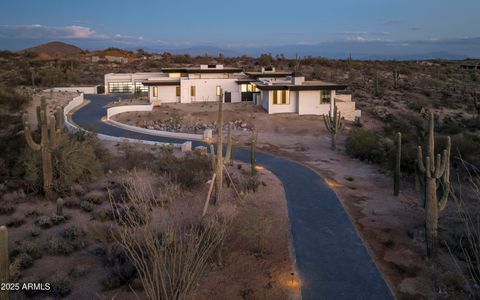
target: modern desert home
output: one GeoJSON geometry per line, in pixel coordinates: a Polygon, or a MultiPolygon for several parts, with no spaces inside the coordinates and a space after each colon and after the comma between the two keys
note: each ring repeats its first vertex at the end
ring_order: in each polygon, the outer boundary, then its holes
{"type": "Polygon", "coordinates": [[[241,68],[225,67],[221,65],[200,65],[199,67],[177,68],[166,68],[157,73],[135,73],[129,74],[111,73],[105,75],[105,93],[118,93],[147,92],[151,103],[158,105],[165,103],[192,103],[218,101],[221,93],[225,102],[234,102],[250,101],[263,107],[269,114],[284,113],[297,113],[301,115],[319,115],[328,114],[335,103],[346,120],[353,120],[360,115],[360,111],[356,110],[351,95],[336,93],[347,88],[345,85],[336,84],[319,81],[305,81],[304,76],[297,76],[292,72],[277,71],[272,67],[264,68],[260,71],[254,72],[244,72],[241,68]]]}

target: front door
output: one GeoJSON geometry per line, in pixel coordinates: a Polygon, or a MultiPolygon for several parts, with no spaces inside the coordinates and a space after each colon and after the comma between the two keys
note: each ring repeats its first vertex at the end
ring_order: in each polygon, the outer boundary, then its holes
{"type": "Polygon", "coordinates": [[[242,92],[241,95],[241,101],[253,101],[253,92],[242,92]]]}
{"type": "Polygon", "coordinates": [[[231,103],[231,92],[225,92],[224,95],[224,102],[227,103],[231,103]]]}

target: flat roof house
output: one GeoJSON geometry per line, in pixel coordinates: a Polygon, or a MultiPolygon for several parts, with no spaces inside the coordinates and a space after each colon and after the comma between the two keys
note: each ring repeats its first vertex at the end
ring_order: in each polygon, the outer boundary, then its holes
{"type": "Polygon", "coordinates": [[[355,102],[351,100],[351,95],[337,94],[337,91],[344,90],[347,86],[319,81],[305,81],[305,77],[297,76],[292,72],[277,71],[272,67],[263,68],[258,72],[245,72],[240,68],[225,67],[221,65],[200,65],[200,67],[178,68],[164,68],[160,73],[105,74],[105,93],[131,93],[135,90],[139,92],[147,92],[150,102],[156,105],[163,103],[189,103],[218,101],[221,92],[225,103],[234,102],[251,101],[263,107],[269,114],[282,113],[297,113],[301,115],[321,115],[329,113],[335,103],[346,120],[353,120],[361,114],[355,108],[355,102]]]}

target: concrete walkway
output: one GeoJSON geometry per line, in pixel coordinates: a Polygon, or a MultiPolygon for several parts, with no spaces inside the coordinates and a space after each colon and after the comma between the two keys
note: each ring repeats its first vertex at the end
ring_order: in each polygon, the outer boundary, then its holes
{"type": "MultiPolygon", "coordinates": [[[[269,169],[280,179],[284,186],[287,200],[288,212],[291,225],[296,261],[302,282],[302,296],[303,300],[330,299],[394,299],[385,282],[358,235],[334,192],[329,188],[318,174],[307,167],[292,161],[264,153],[257,152],[257,163],[269,169]]],[[[84,95],[92,102],[74,113],[73,121],[82,127],[108,135],[164,142],[184,142],[180,140],[130,132],[101,122],[101,118],[106,115],[106,105],[116,98],[112,96],[84,95]]],[[[235,158],[247,162],[251,161],[249,151],[244,149],[236,149],[234,154],[235,158]]],[[[201,145],[201,142],[193,142],[193,146],[201,145]]]]}

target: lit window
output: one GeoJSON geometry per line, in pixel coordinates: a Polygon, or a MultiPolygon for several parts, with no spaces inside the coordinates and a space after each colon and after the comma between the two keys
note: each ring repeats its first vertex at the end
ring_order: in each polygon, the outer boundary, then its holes
{"type": "Polygon", "coordinates": [[[326,104],[330,103],[331,97],[331,92],[328,90],[321,90],[320,93],[320,103],[322,104],[326,104]]]}
{"type": "Polygon", "coordinates": [[[290,104],[289,97],[289,91],[285,90],[276,90],[274,91],[273,92],[273,104],[290,104]]]}
{"type": "Polygon", "coordinates": [[[241,92],[247,92],[247,84],[241,84],[241,92]]]}
{"type": "Polygon", "coordinates": [[[169,73],[169,77],[172,78],[180,78],[181,77],[181,73],[169,73]]]}
{"type": "Polygon", "coordinates": [[[179,97],[181,96],[181,90],[180,86],[177,86],[176,89],[176,96],[179,97]]]}
{"type": "Polygon", "coordinates": [[[191,87],[191,96],[194,97],[196,96],[196,87],[197,86],[193,85],[191,87]]]}
{"type": "Polygon", "coordinates": [[[153,97],[158,97],[158,87],[153,87],[153,97]]]}
{"type": "Polygon", "coordinates": [[[219,86],[216,86],[216,96],[220,96],[222,93],[222,91],[221,86],[217,85],[219,86]]]}

